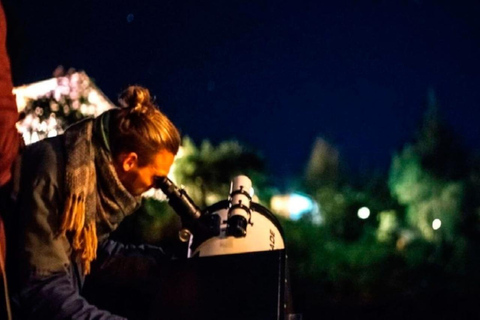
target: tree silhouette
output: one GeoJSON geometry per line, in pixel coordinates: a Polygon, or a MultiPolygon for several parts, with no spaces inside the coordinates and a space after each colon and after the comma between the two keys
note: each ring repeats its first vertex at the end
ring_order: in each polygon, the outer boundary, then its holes
{"type": "Polygon", "coordinates": [[[340,168],[339,159],[339,151],[322,138],[318,137],[315,142],[306,168],[304,180],[307,190],[315,190],[323,186],[337,186],[340,181],[339,172],[340,168]]]}
{"type": "Polygon", "coordinates": [[[466,172],[466,154],[459,140],[448,125],[440,118],[438,105],[434,92],[430,91],[428,96],[427,109],[417,137],[413,144],[407,144],[400,153],[394,156],[389,175],[389,187],[393,196],[397,199],[399,203],[406,207],[406,222],[417,230],[428,240],[438,239],[452,241],[457,233],[461,215],[464,190],[464,179],[466,172]],[[437,230],[432,229],[432,222],[438,218],[441,222],[441,228],[437,230]]]}

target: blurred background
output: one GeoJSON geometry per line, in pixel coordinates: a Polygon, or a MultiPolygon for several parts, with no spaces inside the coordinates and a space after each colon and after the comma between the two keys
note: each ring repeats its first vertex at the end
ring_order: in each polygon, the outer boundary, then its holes
{"type": "MultiPolygon", "coordinates": [[[[87,115],[96,115],[115,105],[117,93],[132,83],[149,87],[159,106],[183,132],[183,145],[171,173],[175,182],[183,186],[202,209],[227,197],[231,178],[239,173],[249,175],[255,188],[256,201],[270,209],[280,219],[286,235],[294,308],[307,319],[343,315],[356,318],[459,317],[474,313],[480,285],[480,142],[479,109],[480,87],[480,5],[468,2],[406,0],[400,1],[140,1],[120,0],[112,1],[2,0],[8,19],[8,40],[17,102],[23,118],[19,125],[27,144],[62,132],[65,127],[87,115]]],[[[160,194],[148,194],[140,211],[126,220],[115,236],[124,240],[155,243],[174,250],[179,222],[160,194]]]]}

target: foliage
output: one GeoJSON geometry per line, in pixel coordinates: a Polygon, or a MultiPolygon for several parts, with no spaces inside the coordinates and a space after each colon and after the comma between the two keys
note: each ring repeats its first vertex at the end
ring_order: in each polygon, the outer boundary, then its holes
{"type": "Polygon", "coordinates": [[[329,186],[329,187],[336,186],[340,183],[340,159],[338,150],[322,138],[317,138],[312,149],[311,155],[306,167],[304,181],[305,187],[309,190],[315,190],[322,187],[329,186]]]}
{"type": "Polygon", "coordinates": [[[236,141],[226,141],[222,142],[217,146],[212,145],[208,140],[203,141],[198,148],[192,140],[186,137],[183,142],[183,155],[176,161],[176,165],[173,173],[176,179],[178,184],[184,185],[187,191],[200,207],[204,207],[212,204],[227,197],[229,192],[231,179],[237,175],[243,174],[249,177],[254,185],[256,192],[260,190],[259,198],[263,196],[262,191],[267,189],[266,186],[267,179],[264,173],[264,163],[263,159],[259,154],[236,141]]]}
{"type": "Polygon", "coordinates": [[[407,224],[419,231],[422,236],[431,241],[437,238],[453,241],[457,233],[462,216],[462,209],[465,184],[463,178],[465,174],[465,154],[447,126],[440,121],[437,110],[436,104],[431,104],[428,109],[418,137],[415,143],[407,145],[400,153],[394,156],[390,170],[389,185],[392,194],[400,204],[406,206],[406,220],[407,224]],[[439,218],[442,224],[440,229],[436,231],[432,229],[432,222],[439,218]]]}
{"type": "Polygon", "coordinates": [[[320,301],[324,304],[345,303],[367,303],[380,298],[386,293],[394,294],[399,287],[401,282],[395,274],[396,263],[402,264],[399,256],[391,245],[383,244],[376,241],[371,229],[356,242],[347,242],[331,236],[324,226],[316,226],[303,221],[296,221],[282,220],[282,224],[287,237],[287,248],[289,255],[289,264],[292,277],[292,288],[300,308],[308,308],[306,304],[320,301]],[[315,296],[315,301],[308,297],[311,296],[315,296]]]}
{"type": "Polygon", "coordinates": [[[363,184],[357,185],[338,176],[339,156],[333,147],[317,141],[307,168],[304,186],[319,204],[324,222],[321,226],[312,225],[306,218],[298,221],[281,220],[285,231],[294,296],[301,313],[317,315],[319,305],[328,308],[338,305],[340,309],[350,305],[388,304],[393,305],[398,301],[408,301],[409,306],[415,305],[415,301],[426,301],[438,291],[442,291],[442,299],[464,299],[472,288],[477,292],[476,286],[480,280],[476,271],[480,264],[478,257],[478,223],[480,216],[478,194],[480,184],[478,159],[471,167],[467,165],[468,154],[454,133],[439,117],[437,102],[431,94],[427,111],[415,141],[407,145],[393,157],[387,180],[381,175],[371,175],[363,184]],[[361,205],[371,208],[372,216],[365,221],[357,219],[356,212],[361,205]],[[433,230],[432,225],[433,219],[440,219],[442,223],[440,230],[433,230]]]}
{"type": "Polygon", "coordinates": [[[396,240],[395,235],[400,228],[398,216],[395,210],[387,210],[379,212],[378,216],[378,220],[379,224],[376,232],[377,240],[381,242],[391,242],[396,240]]]}
{"type": "Polygon", "coordinates": [[[432,297],[461,299],[467,296],[471,289],[476,292],[479,278],[476,271],[480,264],[480,259],[465,259],[478,257],[478,246],[470,246],[460,238],[455,245],[444,242],[439,245],[417,238],[403,248],[397,248],[395,242],[380,242],[376,240],[375,229],[367,227],[358,241],[344,241],[334,236],[323,226],[317,226],[303,220],[295,221],[281,219],[285,235],[291,279],[291,287],[297,312],[303,313],[305,317],[317,315],[319,309],[335,314],[345,308],[366,312],[364,308],[386,306],[394,307],[400,302],[405,303],[411,307],[425,308],[416,304],[432,297]],[[473,250],[469,255],[465,250],[473,250]]]}
{"type": "Polygon", "coordinates": [[[468,155],[463,146],[459,138],[453,131],[449,125],[441,118],[437,101],[434,94],[431,90],[429,93],[429,99],[426,112],[415,142],[412,147],[418,155],[422,169],[426,171],[435,178],[451,181],[455,181],[464,179],[467,173],[467,161],[468,155]]]}
{"type": "Polygon", "coordinates": [[[364,194],[347,186],[343,187],[324,186],[317,189],[314,195],[314,199],[320,204],[320,211],[326,228],[332,235],[345,240],[357,240],[361,235],[363,228],[363,222],[358,219],[357,214],[357,210],[366,204],[366,199],[364,194]]]}
{"type": "Polygon", "coordinates": [[[322,220],[326,229],[331,235],[343,240],[355,241],[360,238],[367,227],[375,227],[377,223],[377,214],[382,211],[396,209],[396,202],[392,200],[383,174],[377,171],[356,179],[356,175],[350,174],[347,180],[346,172],[340,155],[336,147],[330,144],[323,139],[317,138],[310,156],[302,183],[305,193],[310,194],[319,206],[322,220]],[[371,215],[367,220],[361,220],[357,217],[358,209],[365,206],[369,208],[371,215]]]}

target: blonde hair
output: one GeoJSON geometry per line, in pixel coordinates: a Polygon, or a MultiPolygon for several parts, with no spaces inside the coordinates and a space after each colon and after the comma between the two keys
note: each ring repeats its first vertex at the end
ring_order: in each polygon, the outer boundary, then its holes
{"type": "Polygon", "coordinates": [[[109,139],[112,154],[114,158],[123,152],[134,152],[138,154],[140,166],[144,166],[150,162],[155,154],[162,150],[166,150],[175,155],[178,151],[181,141],[180,135],[177,128],[173,124],[158,108],[152,100],[149,90],[140,86],[130,86],[119,95],[119,102],[122,108],[115,113],[110,122],[109,139]]]}

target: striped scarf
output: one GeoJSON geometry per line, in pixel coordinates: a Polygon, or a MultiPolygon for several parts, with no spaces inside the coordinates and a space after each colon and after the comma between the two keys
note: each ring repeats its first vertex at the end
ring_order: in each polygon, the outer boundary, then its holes
{"type": "Polygon", "coordinates": [[[98,242],[104,240],[111,231],[115,230],[124,217],[132,213],[139,207],[140,197],[135,197],[128,192],[118,178],[113,165],[108,140],[108,123],[111,112],[117,111],[113,109],[104,113],[96,119],[88,118],[73,125],[65,131],[66,169],[65,182],[65,190],[66,194],[63,217],[60,229],[61,234],[70,234],[74,258],[81,265],[84,276],[90,272],[90,263],[95,259],[98,242]]]}

